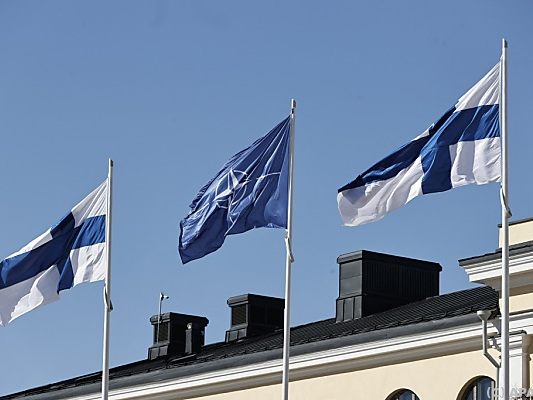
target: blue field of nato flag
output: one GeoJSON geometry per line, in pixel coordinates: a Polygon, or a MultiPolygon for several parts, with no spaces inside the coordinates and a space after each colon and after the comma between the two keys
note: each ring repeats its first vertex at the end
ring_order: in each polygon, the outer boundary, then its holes
{"type": "Polygon", "coordinates": [[[482,184],[499,181],[501,174],[501,145],[499,115],[500,64],[497,64],[450,109],[434,124],[420,135],[371,167],[338,191],[338,207],[345,226],[354,226],[376,221],[420,195],[444,191],[457,187],[470,184],[482,184]]]}
{"type": "Polygon", "coordinates": [[[287,222],[289,143],[290,139],[290,117],[280,123],[264,136],[256,141],[252,145],[236,154],[227,162],[211,181],[206,184],[192,201],[190,213],[180,222],[179,252],[183,264],[213,252],[222,246],[227,235],[237,234],[259,227],[286,228],[287,222]]]}
{"type": "Polygon", "coordinates": [[[106,268],[105,245],[107,194],[107,179],[97,188],[78,204],[58,223],[18,251],[3,260],[0,264],[0,325],[5,325],[21,315],[30,311],[41,305],[49,303],[59,298],[59,292],[83,282],[91,282],[105,279],[106,268]]]}

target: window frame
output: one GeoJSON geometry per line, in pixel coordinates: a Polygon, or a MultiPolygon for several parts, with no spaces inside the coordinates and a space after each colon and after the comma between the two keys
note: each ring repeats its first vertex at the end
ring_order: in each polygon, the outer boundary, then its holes
{"type": "Polygon", "coordinates": [[[463,388],[460,393],[462,393],[458,396],[458,400],[486,400],[488,399],[479,397],[484,395],[483,392],[479,393],[478,392],[480,389],[480,384],[485,381],[488,381],[490,384],[491,392],[487,394],[489,394],[489,400],[493,400],[493,391],[495,387],[495,380],[488,376],[479,376],[470,380],[463,388]],[[470,399],[469,397],[472,393],[472,397],[470,399]]]}
{"type": "MultiPolygon", "coordinates": [[[[411,394],[411,398],[409,399],[405,399],[406,400],[420,400],[420,399],[416,393],[409,389],[404,388],[402,389],[397,390],[387,397],[387,400],[400,400],[400,397],[401,396],[407,394],[411,394]]],[[[401,399],[401,400],[405,400],[403,399],[401,399]]]]}

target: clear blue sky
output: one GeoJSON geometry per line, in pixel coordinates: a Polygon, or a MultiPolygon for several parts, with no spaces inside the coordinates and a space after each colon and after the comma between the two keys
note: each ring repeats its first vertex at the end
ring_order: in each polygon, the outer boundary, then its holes
{"type": "MultiPolygon", "coordinates": [[[[498,185],[473,186],[419,198],[379,222],[356,228],[342,227],[336,204],[336,190],[383,156],[422,132],[498,61],[502,36],[509,40],[510,199],[515,218],[533,217],[531,98],[533,91],[533,3],[525,1],[503,2],[489,0],[434,2],[421,1],[325,2],[293,1],[252,2],[248,1],[22,1],[0,1],[0,125],[1,137],[0,258],[7,256],[43,232],[105,178],[108,156],[116,160],[113,241],[113,311],[111,333],[111,362],[113,366],[145,358],[151,341],[150,315],[155,314],[160,290],[171,295],[163,310],[208,316],[207,342],[221,341],[230,322],[226,298],[248,292],[282,297],[284,289],[284,247],[282,230],[261,229],[229,238],[220,250],[183,268],[177,254],[178,223],[198,189],[217,172],[221,164],[288,115],[290,97],[297,98],[294,225],[293,325],[333,317],[338,281],[337,255],[365,248],[442,263],[441,293],[471,286],[456,259],[492,252],[497,246],[497,225],[500,220],[498,185]]],[[[61,301],[35,310],[0,330],[0,395],[96,371],[101,367],[102,282],[63,292],[61,301]]]]}

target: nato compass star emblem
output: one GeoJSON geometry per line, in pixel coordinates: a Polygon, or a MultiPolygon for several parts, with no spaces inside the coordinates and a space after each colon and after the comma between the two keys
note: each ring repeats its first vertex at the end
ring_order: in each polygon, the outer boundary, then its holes
{"type": "Polygon", "coordinates": [[[232,207],[240,202],[246,193],[246,190],[245,186],[250,182],[247,178],[248,175],[245,172],[237,170],[230,170],[224,179],[221,179],[218,183],[215,189],[215,194],[214,201],[218,207],[230,210],[232,207]]]}
{"type": "Polygon", "coordinates": [[[265,174],[251,180],[246,172],[238,170],[230,170],[226,176],[219,181],[215,189],[215,193],[214,202],[218,208],[222,208],[228,210],[227,215],[228,221],[230,225],[227,231],[228,232],[234,227],[239,214],[235,215],[230,211],[239,204],[253,189],[248,190],[249,184],[253,182],[258,182],[271,176],[280,175],[279,172],[265,174]]]}

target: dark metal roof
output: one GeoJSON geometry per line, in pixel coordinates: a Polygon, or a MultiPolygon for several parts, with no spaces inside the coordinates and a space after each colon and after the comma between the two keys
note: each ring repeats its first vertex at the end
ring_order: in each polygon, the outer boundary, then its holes
{"type": "MultiPolygon", "coordinates": [[[[336,323],[333,318],[291,328],[291,345],[293,354],[311,353],[317,349],[312,344],[326,343],[328,348],[343,347],[343,338],[360,339],[364,342],[407,335],[414,332],[412,327],[418,327],[425,331],[441,327],[434,322],[453,320],[460,324],[476,320],[463,318],[474,315],[479,310],[498,310],[498,293],[489,287],[484,286],[433,297],[387,311],[350,321],[336,323]]],[[[196,374],[204,371],[221,369],[242,363],[245,356],[248,366],[250,361],[259,362],[258,355],[272,359],[280,358],[283,338],[282,330],[270,334],[229,343],[216,343],[204,346],[200,353],[191,356],[144,360],[110,369],[111,388],[130,386],[134,380],[139,384],[139,378],[145,383],[167,379],[169,375],[163,372],[171,372],[174,378],[196,374]]],[[[24,398],[29,399],[58,399],[65,398],[69,395],[90,393],[98,390],[101,373],[98,372],[1,397],[0,400],[24,398]]]]}

